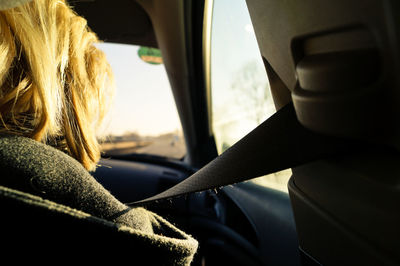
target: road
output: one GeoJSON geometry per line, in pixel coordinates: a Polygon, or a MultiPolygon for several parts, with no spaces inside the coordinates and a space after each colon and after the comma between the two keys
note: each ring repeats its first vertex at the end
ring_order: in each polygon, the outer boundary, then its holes
{"type": "Polygon", "coordinates": [[[111,155],[118,155],[134,153],[139,153],[150,154],[168,157],[177,158],[182,158],[186,151],[183,139],[181,138],[174,141],[169,138],[156,138],[155,140],[140,143],[136,142],[116,143],[113,147],[109,145],[104,150],[111,155]]]}

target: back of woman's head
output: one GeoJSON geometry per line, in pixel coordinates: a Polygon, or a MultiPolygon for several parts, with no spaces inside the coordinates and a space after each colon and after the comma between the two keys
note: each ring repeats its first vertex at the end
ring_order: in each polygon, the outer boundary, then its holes
{"type": "Polygon", "coordinates": [[[86,20],[74,13],[63,0],[35,0],[12,9],[0,11],[0,132],[22,135],[54,146],[65,151],[82,163],[85,168],[92,170],[101,155],[95,132],[104,116],[112,90],[112,74],[104,54],[93,45],[98,42],[96,35],[87,28],[86,20]]]}

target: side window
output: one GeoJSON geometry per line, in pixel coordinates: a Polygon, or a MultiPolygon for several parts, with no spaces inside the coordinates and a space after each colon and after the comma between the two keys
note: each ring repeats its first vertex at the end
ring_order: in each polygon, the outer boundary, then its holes
{"type": "MultiPolygon", "coordinates": [[[[245,0],[213,0],[210,52],[210,74],[212,126],[219,155],[272,115],[276,111],[271,94],[269,84],[248,11],[245,0]]],[[[287,192],[287,182],[291,173],[290,169],[277,173],[251,180],[258,184],[287,192]]]]}
{"type": "Polygon", "coordinates": [[[108,155],[141,154],[150,154],[177,159],[181,159],[186,153],[185,143],[180,122],[170,86],[159,49],[138,46],[107,43],[103,43],[98,45],[106,54],[113,70],[116,86],[113,106],[108,116],[105,120],[104,126],[99,134],[104,140],[102,146],[103,151],[108,155]]]}

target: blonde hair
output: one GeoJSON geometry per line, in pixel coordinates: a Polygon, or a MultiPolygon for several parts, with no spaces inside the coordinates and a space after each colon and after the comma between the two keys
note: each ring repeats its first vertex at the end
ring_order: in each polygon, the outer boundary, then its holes
{"type": "Polygon", "coordinates": [[[103,52],[96,47],[95,43],[99,42],[97,36],[89,30],[85,19],[79,16],[68,6],[64,0],[35,0],[19,7],[0,12],[0,132],[22,135],[53,146],[65,151],[80,162],[87,170],[93,170],[100,157],[100,149],[95,133],[107,110],[107,102],[112,94],[113,84],[112,72],[103,52]]]}

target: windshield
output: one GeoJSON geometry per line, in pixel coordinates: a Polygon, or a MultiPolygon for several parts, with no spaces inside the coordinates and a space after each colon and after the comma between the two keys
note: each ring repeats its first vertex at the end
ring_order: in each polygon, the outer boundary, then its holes
{"type": "Polygon", "coordinates": [[[170,86],[160,53],[158,49],[129,45],[103,43],[98,46],[106,53],[114,73],[116,88],[113,105],[108,116],[105,120],[102,130],[98,134],[102,141],[102,149],[108,155],[120,155],[136,153],[156,155],[179,159],[185,155],[186,149],[181,126],[170,86]]]}

